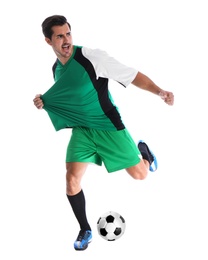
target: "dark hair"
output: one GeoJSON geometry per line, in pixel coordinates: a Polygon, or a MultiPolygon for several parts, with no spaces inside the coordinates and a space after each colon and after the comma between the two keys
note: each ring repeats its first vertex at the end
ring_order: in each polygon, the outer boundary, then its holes
{"type": "Polygon", "coordinates": [[[71,29],[71,27],[67,20],[64,16],[58,15],[55,15],[51,16],[45,19],[42,24],[42,31],[45,37],[51,39],[51,38],[53,34],[53,32],[52,27],[55,26],[61,26],[67,23],[70,29],[71,29]]]}

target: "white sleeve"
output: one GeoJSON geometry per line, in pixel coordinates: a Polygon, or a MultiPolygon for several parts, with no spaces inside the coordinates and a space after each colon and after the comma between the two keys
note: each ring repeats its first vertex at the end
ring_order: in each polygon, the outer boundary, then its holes
{"type": "Polygon", "coordinates": [[[97,78],[99,77],[108,78],[116,81],[120,83],[125,86],[128,86],[135,78],[138,72],[139,71],[135,69],[127,66],[121,63],[112,57],[109,56],[105,51],[98,49],[91,49],[84,47],[83,46],[82,51],[83,55],[91,62],[95,70],[95,71],[97,78]]]}

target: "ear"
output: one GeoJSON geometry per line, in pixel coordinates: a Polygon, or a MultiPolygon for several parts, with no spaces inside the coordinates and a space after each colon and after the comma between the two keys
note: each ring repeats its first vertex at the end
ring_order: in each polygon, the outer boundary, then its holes
{"type": "Polygon", "coordinates": [[[50,39],[46,37],[45,40],[51,47],[52,43],[50,39]]]}

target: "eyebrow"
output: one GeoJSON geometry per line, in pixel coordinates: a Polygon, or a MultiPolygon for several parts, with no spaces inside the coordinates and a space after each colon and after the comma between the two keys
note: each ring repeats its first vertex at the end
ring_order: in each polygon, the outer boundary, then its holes
{"type": "MultiPolygon", "coordinates": [[[[55,36],[63,36],[64,34],[58,34],[55,36]]],[[[71,33],[71,31],[70,31],[65,34],[72,34],[71,33]]]]}

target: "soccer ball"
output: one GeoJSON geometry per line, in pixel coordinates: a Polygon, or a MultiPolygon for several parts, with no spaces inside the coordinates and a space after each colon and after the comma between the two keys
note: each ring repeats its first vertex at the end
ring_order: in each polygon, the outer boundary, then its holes
{"type": "Polygon", "coordinates": [[[108,241],[114,241],[121,237],[124,234],[126,225],[124,218],[118,213],[112,211],[108,211],[99,218],[97,223],[97,227],[99,235],[104,239],[108,241]]]}

